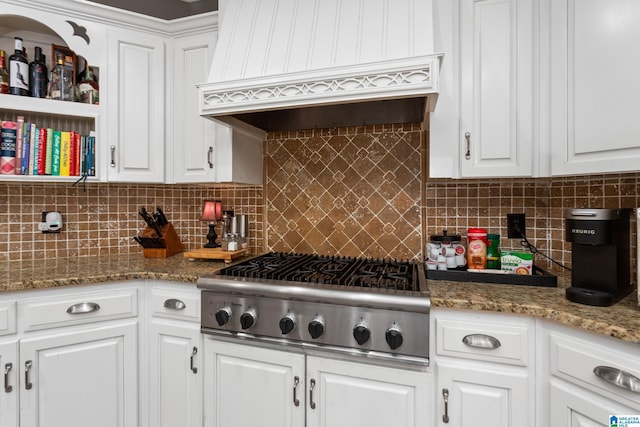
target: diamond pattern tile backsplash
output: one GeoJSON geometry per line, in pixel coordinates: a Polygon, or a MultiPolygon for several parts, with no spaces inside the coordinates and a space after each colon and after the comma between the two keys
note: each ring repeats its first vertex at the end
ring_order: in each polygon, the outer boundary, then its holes
{"type": "MultiPolygon", "coordinates": [[[[474,179],[428,179],[426,168],[426,138],[419,124],[379,126],[270,133],[265,143],[265,186],[251,186],[211,184],[191,185],[168,185],[89,183],[86,193],[68,183],[0,182],[0,261],[131,253],[140,255],[141,249],[131,238],[144,228],[144,222],[136,213],[140,206],[162,206],[188,250],[206,244],[207,225],[198,220],[204,198],[220,198],[225,208],[250,217],[250,247],[254,253],[272,250],[338,255],[420,259],[430,235],[441,234],[443,229],[466,237],[466,228],[479,226],[501,235],[501,248],[521,248],[519,240],[506,238],[506,213],[525,212],[528,238],[541,252],[570,267],[571,261],[571,244],[564,241],[564,209],[575,207],[612,208],[640,206],[640,173],[628,173],[571,177],[474,179]],[[36,229],[44,210],[61,210],[65,226],[60,234],[42,234],[36,229]]],[[[537,265],[547,269],[553,265],[540,254],[534,259],[537,265]]],[[[631,248],[634,255],[636,250],[635,215],[632,219],[631,248]]]]}
{"type": "Polygon", "coordinates": [[[417,124],[270,133],[265,144],[266,188],[266,223],[268,250],[347,256],[388,257],[407,259],[420,258],[421,248],[421,210],[423,133],[417,124]]]}

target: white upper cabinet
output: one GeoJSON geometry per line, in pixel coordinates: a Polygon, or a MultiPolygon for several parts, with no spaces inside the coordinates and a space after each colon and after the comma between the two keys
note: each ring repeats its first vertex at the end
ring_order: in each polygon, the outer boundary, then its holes
{"type": "Polygon", "coordinates": [[[109,167],[108,177],[109,181],[164,183],[165,133],[165,38],[148,33],[116,29],[110,29],[108,33],[108,56],[109,60],[108,73],[109,89],[107,93],[108,98],[110,131],[109,140],[109,167]]]}
{"type": "Polygon", "coordinates": [[[553,0],[549,2],[550,34],[549,119],[550,125],[551,169],[552,175],[570,175],[640,170],[640,83],[637,72],[640,68],[640,57],[637,53],[640,36],[640,2],[633,0],[553,0]]]}
{"type": "Polygon", "coordinates": [[[177,183],[188,182],[211,182],[215,180],[213,158],[216,123],[200,116],[198,109],[198,92],[197,85],[205,82],[209,72],[215,44],[217,37],[214,31],[176,38],[173,43],[173,76],[172,81],[176,84],[173,88],[173,100],[169,103],[173,119],[172,123],[173,127],[172,138],[167,151],[173,154],[167,160],[167,169],[173,171],[173,181],[177,183]]]}
{"type": "Polygon", "coordinates": [[[435,111],[430,118],[429,175],[435,178],[444,177],[533,176],[535,163],[534,118],[534,88],[535,68],[534,41],[536,17],[532,0],[460,0],[458,9],[454,3],[438,0],[435,15],[435,49],[445,51],[441,76],[440,96],[435,111]]]}
{"type": "Polygon", "coordinates": [[[488,176],[532,176],[533,169],[533,0],[462,0],[460,15],[461,52],[460,65],[461,100],[460,128],[461,158],[461,177],[488,176]]]}

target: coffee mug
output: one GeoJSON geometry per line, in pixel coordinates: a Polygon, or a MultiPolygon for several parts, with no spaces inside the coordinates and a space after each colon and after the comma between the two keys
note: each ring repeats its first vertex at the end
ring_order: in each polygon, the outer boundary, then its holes
{"type": "Polygon", "coordinates": [[[457,254],[459,255],[455,255],[454,259],[457,266],[460,267],[466,265],[467,261],[465,256],[463,255],[457,254]]]}
{"type": "Polygon", "coordinates": [[[458,264],[457,266],[456,258],[453,256],[449,257],[446,257],[446,262],[448,270],[449,269],[453,269],[457,268],[458,264]]]}

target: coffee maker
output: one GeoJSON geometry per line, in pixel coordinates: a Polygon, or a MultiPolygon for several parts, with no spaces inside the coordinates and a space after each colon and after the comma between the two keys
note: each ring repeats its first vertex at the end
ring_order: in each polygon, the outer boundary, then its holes
{"type": "Polygon", "coordinates": [[[566,240],[572,243],[572,272],[571,287],[566,290],[566,298],[571,301],[592,306],[609,306],[629,294],[634,288],[634,284],[631,280],[630,267],[630,215],[633,209],[566,209],[565,213],[566,231],[566,240]]]}

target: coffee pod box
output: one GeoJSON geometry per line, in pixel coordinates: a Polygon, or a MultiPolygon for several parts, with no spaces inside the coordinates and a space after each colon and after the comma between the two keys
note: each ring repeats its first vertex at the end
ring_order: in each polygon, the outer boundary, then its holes
{"type": "Polygon", "coordinates": [[[528,252],[514,251],[503,250],[501,254],[501,269],[513,274],[528,275],[532,275],[533,265],[533,254],[528,252]]]}

